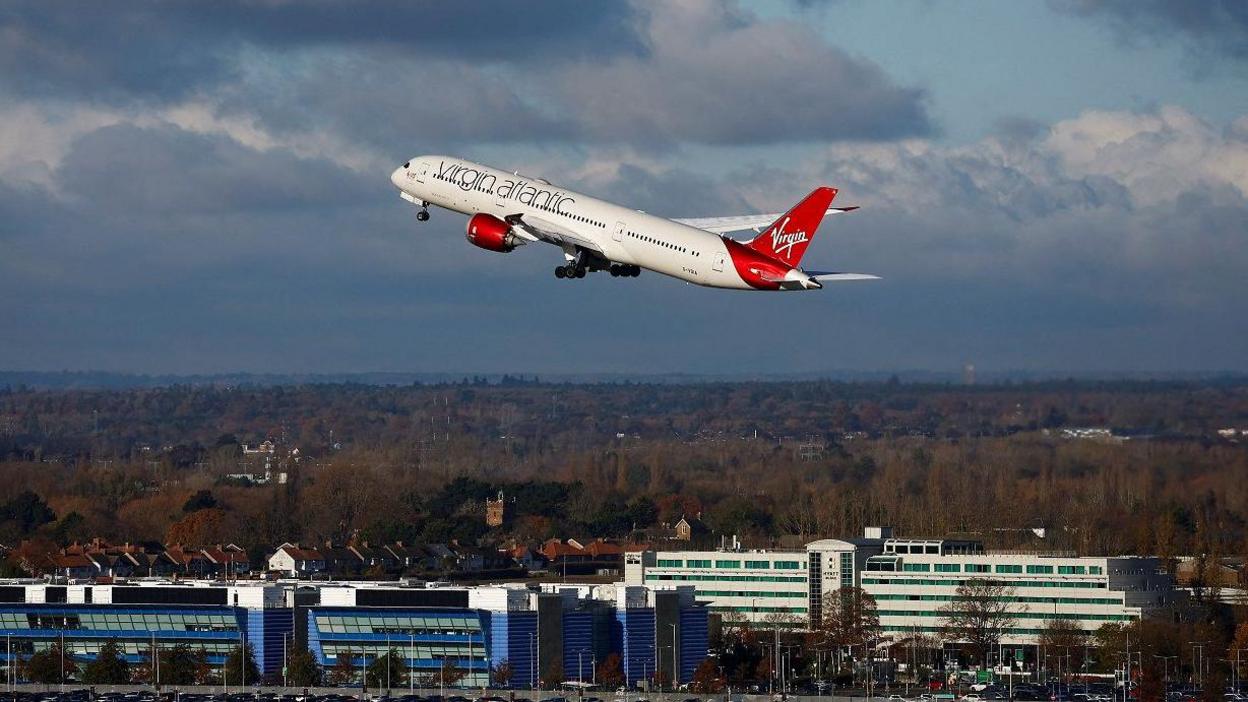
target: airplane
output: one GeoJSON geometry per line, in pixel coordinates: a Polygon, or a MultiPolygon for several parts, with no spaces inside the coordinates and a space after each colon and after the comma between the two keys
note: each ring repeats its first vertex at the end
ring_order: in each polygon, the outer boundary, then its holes
{"type": "Polygon", "coordinates": [[[636,277],[645,269],[705,287],[745,290],[821,290],[824,282],[879,279],[869,274],[804,270],[799,264],[824,215],[851,212],[858,207],[831,207],[837,188],[818,187],[787,212],[724,217],[665,219],[556,186],[546,180],[504,171],[449,156],[427,155],[414,157],[392,172],[391,180],[404,200],[420,207],[417,220],[428,221],[430,204],[469,216],[465,237],[475,246],[504,254],[531,242],[546,242],[562,248],[565,262],[554,269],[557,279],[583,279],[588,272],[607,271],[614,277],[636,277]],[[724,234],[752,230],[757,236],[740,242],[724,234]]]}

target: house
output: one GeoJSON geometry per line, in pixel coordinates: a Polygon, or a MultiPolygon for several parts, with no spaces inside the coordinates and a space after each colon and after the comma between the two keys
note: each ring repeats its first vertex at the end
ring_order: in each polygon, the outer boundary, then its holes
{"type": "Polygon", "coordinates": [[[350,547],[362,563],[364,569],[380,570],[386,572],[395,571],[398,567],[399,561],[385,546],[374,547],[366,541],[350,547]]]}
{"type": "Polygon", "coordinates": [[[439,564],[438,560],[425,548],[415,545],[408,545],[401,542],[386,546],[386,548],[394,558],[397,567],[406,570],[417,570],[424,571],[436,569],[439,564]]]}
{"type": "Polygon", "coordinates": [[[710,529],[703,523],[699,514],[691,518],[684,516],[674,525],[675,539],[682,541],[699,541],[710,535],[710,529]]]}
{"type": "Polygon", "coordinates": [[[217,572],[228,577],[250,574],[251,566],[249,557],[244,549],[234,544],[228,544],[206,548],[201,550],[202,555],[215,566],[217,572]]]}
{"type": "Polygon", "coordinates": [[[178,565],[178,572],[189,576],[203,578],[217,573],[217,565],[210,560],[198,549],[185,547],[179,543],[165,549],[165,556],[178,565]]]}
{"type": "Polygon", "coordinates": [[[319,551],[325,562],[325,570],[333,574],[348,575],[358,574],[362,569],[363,563],[358,554],[348,546],[336,546],[327,541],[319,551]]]}
{"type": "Polygon", "coordinates": [[[547,559],[539,552],[525,545],[516,545],[510,548],[500,549],[500,553],[511,560],[515,564],[527,571],[532,572],[545,570],[547,565],[547,559]]]}
{"type": "Polygon", "coordinates": [[[97,573],[97,566],[93,561],[83,554],[57,554],[50,557],[50,566],[55,574],[70,579],[86,579],[95,577],[97,573]]]}
{"type": "Polygon", "coordinates": [[[275,552],[268,558],[268,570],[287,573],[292,576],[305,576],[325,571],[327,567],[325,557],[316,549],[303,548],[298,545],[287,542],[279,546],[275,552]]]}

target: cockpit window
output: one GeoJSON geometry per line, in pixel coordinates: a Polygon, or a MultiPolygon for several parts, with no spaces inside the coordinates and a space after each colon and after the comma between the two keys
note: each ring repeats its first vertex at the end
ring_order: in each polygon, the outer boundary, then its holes
{"type": "Polygon", "coordinates": [[[410,167],[410,161],[406,163],[403,166],[405,169],[410,167]]]}

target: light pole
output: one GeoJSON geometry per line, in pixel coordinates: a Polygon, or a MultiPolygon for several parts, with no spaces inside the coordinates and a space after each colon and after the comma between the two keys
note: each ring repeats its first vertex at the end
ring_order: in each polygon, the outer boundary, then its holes
{"type": "Polygon", "coordinates": [[[1198,688],[1203,690],[1203,675],[1201,669],[1201,663],[1203,663],[1203,646],[1209,642],[1203,641],[1193,641],[1188,644],[1192,646],[1193,674],[1192,682],[1198,688]]]}
{"type": "Polygon", "coordinates": [[[678,645],[677,640],[676,623],[670,624],[672,632],[672,662],[673,666],[672,675],[672,689],[674,692],[677,688],[679,675],[678,658],[678,645]]]}
{"type": "Polygon", "coordinates": [[[536,664],[536,648],[535,641],[536,633],[532,632],[530,634],[530,686],[534,691],[536,688],[535,682],[536,682],[535,670],[536,664]]]}
{"type": "Polygon", "coordinates": [[[409,631],[408,667],[409,687],[409,694],[414,694],[414,631],[409,631]]]}
{"type": "Polygon", "coordinates": [[[1168,692],[1170,679],[1169,677],[1168,662],[1171,659],[1178,659],[1177,655],[1166,656],[1154,654],[1152,657],[1163,660],[1163,684],[1168,692]]]}

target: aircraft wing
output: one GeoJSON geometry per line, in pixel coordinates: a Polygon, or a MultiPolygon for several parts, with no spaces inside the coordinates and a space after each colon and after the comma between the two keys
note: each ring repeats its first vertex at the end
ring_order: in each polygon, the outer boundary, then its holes
{"type": "Polygon", "coordinates": [[[583,248],[597,253],[601,255],[606,255],[597,242],[566,227],[536,217],[513,214],[504,218],[521,236],[532,241],[543,241],[564,247],[583,248]]]}
{"type": "MultiPolygon", "coordinates": [[[[785,213],[765,213],[761,214],[720,217],[675,219],[674,221],[708,231],[721,234],[729,232],[748,230],[758,231],[780,218],[785,213]]],[[[858,209],[857,205],[848,207],[831,207],[825,212],[829,215],[848,212],[858,209]]]]}

